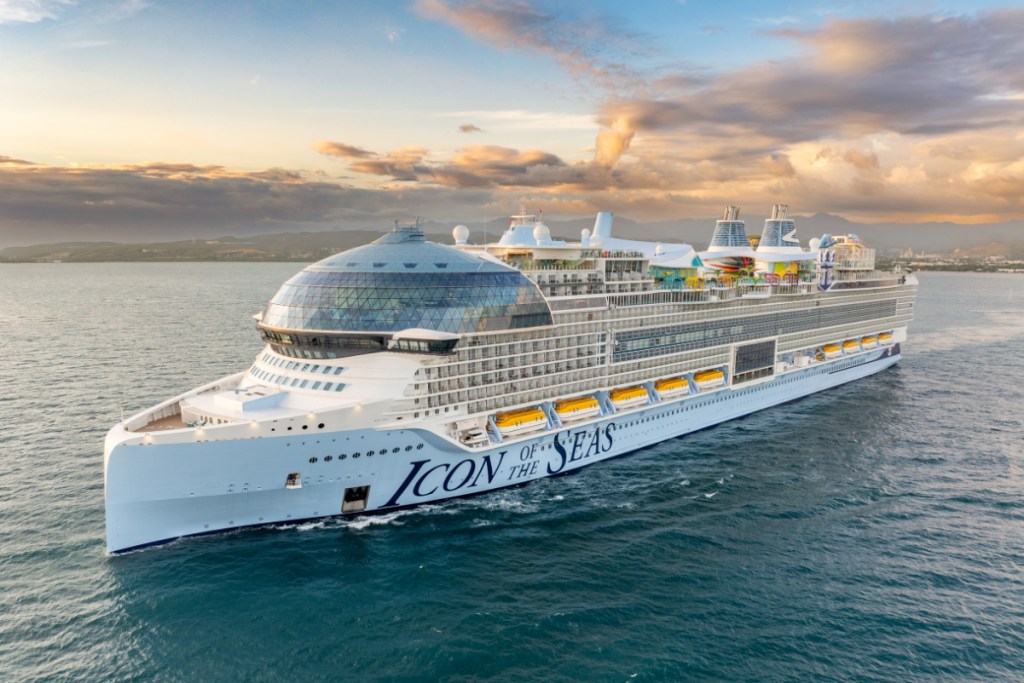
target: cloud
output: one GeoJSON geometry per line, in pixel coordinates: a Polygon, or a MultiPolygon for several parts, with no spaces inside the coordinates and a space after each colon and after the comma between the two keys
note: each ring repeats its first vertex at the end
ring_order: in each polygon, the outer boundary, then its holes
{"type": "Polygon", "coordinates": [[[792,58],[758,62],[725,71],[662,76],[640,94],[608,98],[596,117],[602,126],[595,145],[595,163],[613,163],[615,183],[607,186],[639,201],[669,192],[692,207],[742,201],[771,203],[782,200],[817,211],[836,210],[856,196],[860,218],[887,216],[903,201],[902,211],[965,215],[979,211],[1020,217],[1023,193],[1006,192],[1023,173],[1011,165],[1024,156],[1024,99],[1014,97],[1024,91],[1024,44],[1018,38],[1024,31],[1024,10],[1007,10],[967,17],[910,17],[833,21],[809,30],[775,29],[766,34],[795,43],[803,52],[792,58]],[[970,165],[972,160],[992,161],[991,166],[970,165]]]}
{"type": "Polygon", "coordinates": [[[629,57],[650,52],[651,41],[624,29],[621,21],[604,17],[571,15],[563,8],[561,14],[546,5],[542,7],[523,0],[495,1],[489,0],[415,0],[414,8],[421,16],[448,24],[474,39],[509,49],[523,49],[550,57],[574,74],[594,79],[606,87],[629,87],[635,72],[624,64],[629,57]]]}
{"type": "Polygon", "coordinates": [[[566,130],[592,130],[595,125],[595,117],[590,114],[581,114],[557,112],[541,112],[521,110],[472,110],[441,113],[437,116],[448,118],[471,119],[487,121],[492,130],[530,130],[543,131],[566,130]]]}
{"type": "Polygon", "coordinates": [[[874,170],[879,168],[879,160],[877,154],[873,153],[864,154],[855,150],[849,150],[843,155],[843,159],[856,168],[862,170],[874,170]]]}
{"type": "Polygon", "coordinates": [[[458,129],[461,133],[467,133],[482,132],[481,128],[473,124],[461,124],[458,129]]]}
{"type": "Polygon", "coordinates": [[[153,241],[298,230],[328,230],[342,228],[378,229],[390,225],[396,211],[408,215],[462,218],[489,202],[489,196],[464,190],[406,188],[402,190],[353,188],[311,173],[286,169],[270,169],[253,172],[211,165],[165,162],[112,166],[71,167],[4,161],[0,158],[0,223],[0,247],[77,240],[153,241]]]}
{"type": "Polygon", "coordinates": [[[73,50],[90,49],[112,45],[112,41],[106,40],[83,40],[66,43],[62,46],[65,50],[73,50]]]}
{"type": "Polygon", "coordinates": [[[13,23],[36,23],[48,19],[55,19],[59,10],[64,7],[74,4],[73,0],[1,0],[0,5],[0,24],[13,23]]]}
{"type": "Polygon", "coordinates": [[[351,164],[351,169],[357,172],[366,174],[387,176],[396,181],[413,181],[418,180],[421,174],[429,173],[429,168],[421,163],[428,150],[412,145],[392,151],[382,156],[368,156],[351,164]]]}
{"type": "Polygon", "coordinates": [[[779,26],[789,24],[800,24],[800,19],[791,15],[783,15],[785,16],[768,17],[756,18],[752,20],[756,24],[771,26],[779,26]]]}
{"type": "MultiPolygon", "coordinates": [[[[556,155],[536,150],[522,152],[509,148],[485,145],[472,145],[459,149],[448,161],[432,162],[427,160],[428,150],[417,146],[408,146],[380,154],[359,150],[363,155],[350,161],[349,168],[355,172],[375,176],[381,176],[396,182],[419,182],[428,185],[463,188],[544,186],[568,181],[552,174],[551,169],[563,169],[568,166],[556,155]]],[[[356,149],[342,143],[329,143],[344,149],[356,149]]]]}
{"type": "Polygon", "coordinates": [[[937,19],[918,17],[837,21],[807,31],[780,30],[769,33],[801,44],[810,52],[793,59],[760,63],[716,75],[702,88],[680,95],[624,99],[604,107],[604,121],[626,116],[640,130],[693,130],[699,126],[725,139],[733,130],[756,131],[782,143],[868,131],[934,131],[990,125],[993,121],[1021,121],[1023,112],[1019,100],[980,99],[992,92],[1024,89],[1024,71],[1016,67],[1024,58],[1024,44],[1017,39],[1024,29],[1024,11],[1008,10],[971,19],[966,17],[937,19]]]}
{"type": "Polygon", "coordinates": [[[314,149],[319,152],[326,155],[342,158],[351,158],[355,159],[368,158],[375,156],[372,152],[353,146],[342,143],[323,140],[318,142],[314,145],[314,149]]]}
{"type": "Polygon", "coordinates": [[[596,140],[595,160],[601,167],[610,168],[614,166],[628,149],[635,132],[627,118],[618,118],[613,122],[611,127],[599,130],[596,140]]]}
{"type": "Polygon", "coordinates": [[[10,165],[27,166],[31,166],[36,165],[32,162],[3,155],[0,155],[0,165],[10,165]]]}

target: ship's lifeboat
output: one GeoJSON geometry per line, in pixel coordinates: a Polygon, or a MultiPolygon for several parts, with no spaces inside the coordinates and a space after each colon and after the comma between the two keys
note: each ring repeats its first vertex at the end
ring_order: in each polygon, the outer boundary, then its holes
{"type": "Polygon", "coordinates": [[[708,370],[700,372],[694,374],[693,378],[695,383],[700,390],[705,390],[717,387],[723,384],[725,379],[724,373],[720,370],[708,370]]]}
{"type": "Polygon", "coordinates": [[[878,344],[877,338],[872,336],[866,336],[861,338],[860,342],[863,349],[868,350],[876,348],[878,344]]]}
{"type": "Polygon", "coordinates": [[[461,443],[467,445],[477,445],[485,442],[488,440],[485,430],[478,428],[474,428],[465,431],[460,436],[461,443]]]}
{"type": "Polygon", "coordinates": [[[645,388],[641,386],[633,386],[624,388],[616,389],[609,392],[609,397],[615,407],[619,409],[637,405],[648,402],[649,398],[649,394],[645,388]]]}
{"type": "Polygon", "coordinates": [[[861,347],[859,342],[855,340],[848,340],[843,342],[842,348],[845,353],[854,353],[860,351],[861,347]]]}
{"type": "Polygon", "coordinates": [[[676,377],[676,378],[663,379],[655,382],[655,388],[661,398],[667,398],[687,394],[689,391],[689,383],[683,378],[676,377]]]}
{"type": "Polygon", "coordinates": [[[893,344],[892,334],[887,332],[879,334],[877,339],[879,344],[886,346],[893,344]]]}
{"type": "Polygon", "coordinates": [[[544,412],[538,408],[528,408],[495,415],[495,425],[503,437],[531,431],[547,427],[547,418],[544,412]]]}
{"type": "Polygon", "coordinates": [[[841,347],[837,344],[828,344],[822,347],[822,351],[826,359],[832,359],[840,356],[842,351],[841,347]]]}
{"type": "Polygon", "coordinates": [[[597,399],[589,396],[569,399],[556,402],[554,408],[556,413],[563,422],[579,420],[594,416],[600,413],[599,403],[597,399]]]}

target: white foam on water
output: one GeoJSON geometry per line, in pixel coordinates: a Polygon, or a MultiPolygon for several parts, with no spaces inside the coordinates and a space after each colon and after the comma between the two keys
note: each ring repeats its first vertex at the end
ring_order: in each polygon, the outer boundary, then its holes
{"type": "Polygon", "coordinates": [[[362,530],[374,526],[384,526],[393,524],[396,526],[403,526],[405,521],[398,521],[408,515],[417,513],[416,509],[409,510],[400,510],[390,513],[370,515],[364,515],[352,518],[347,518],[343,520],[343,526],[348,529],[355,530],[362,530]]]}
{"type": "Polygon", "coordinates": [[[984,310],[980,312],[989,320],[988,324],[944,328],[933,332],[911,334],[907,345],[908,351],[929,353],[942,352],[973,345],[998,343],[1024,338],[1024,312],[1000,310],[984,310]]]}

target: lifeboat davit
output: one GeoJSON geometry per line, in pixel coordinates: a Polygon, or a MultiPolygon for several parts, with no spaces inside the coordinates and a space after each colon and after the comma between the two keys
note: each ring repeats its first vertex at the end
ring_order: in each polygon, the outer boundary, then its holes
{"type": "Polygon", "coordinates": [[[649,401],[649,395],[646,389],[641,386],[634,386],[612,390],[609,393],[609,397],[615,407],[619,409],[645,403],[649,401]]]}
{"type": "Polygon", "coordinates": [[[866,336],[861,338],[860,343],[863,349],[868,350],[876,348],[878,344],[877,338],[872,336],[866,336]]]}
{"type": "Polygon", "coordinates": [[[545,413],[538,408],[528,408],[497,414],[495,418],[495,425],[503,437],[531,431],[547,427],[548,423],[545,413]]]}
{"type": "Polygon", "coordinates": [[[556,413],[563,422],[579,420],[598,415],[600,411],[599,401],[593,397],[588,396],[562,400],[555,403],[554,409],[556,413]]]}
{"type": "Polygon", "coordinates": [[[843,342],[842,348],[845,353],[854,353],[860,351],[861,347],[859,342],[855,340],[848,340],[843,342]]]}
{"type": "Polygon", "coordinates": [[[822,347],[822,351],[826,359],[832,359],[840,356],[842,351],[841,347],[837,344],[828,344],[822,347]]]}
{"type": "Polygon", "coordinates": [[[675,378],[663,379],[655,382],[655,389],[661,398],[667,398],[675,396],[684,395],[689,392],[689,383],[683,378],[677,377],[675,378]]]}
{"type": "Polygon", "coordinates": [[[725,375],[721,370],[709,370],[700,372],[694,374],[693,378],[695,383],[699,389],[704,390],[717,387],[724,383],[725,375]]]}
{"type": "Polygon", "coordinates": [[[892,334],[887,332],[879,334],[877,339],[879,343],[884,346],[891,345],[893,343],[892,338],[892,334]]]}

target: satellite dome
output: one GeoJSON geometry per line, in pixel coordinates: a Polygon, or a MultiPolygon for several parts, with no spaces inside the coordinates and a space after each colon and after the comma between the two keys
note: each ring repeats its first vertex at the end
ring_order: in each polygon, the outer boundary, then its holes
{"type": "Polygon", "coordinates": [[[811,251],[816,251],[820,248],[821,244],[821,239],[816,237],[809,240],[809,247],[811,251]]]}
{"type": "Polygon", "coordinates": [[[468,227],[462,224],[455,226],[452,232],[454,240],[457,245],[463,245],[467,243],[470,233],[468,227]]]}
{"type": "Polygon", "coordinates": [[[659,244],[656,245],[655,252],[654,252],[656,256],[660,256],[664,254],[664,249],[663,245],[659,243],[659,244]]]}
{"type": "Polygon", "coordinates": [[[537,243],[542,243],[550,241],[551,237],[550,229],[544,223],[538,222],[535,226],[533,232],[533,237],[537,243]]]}

